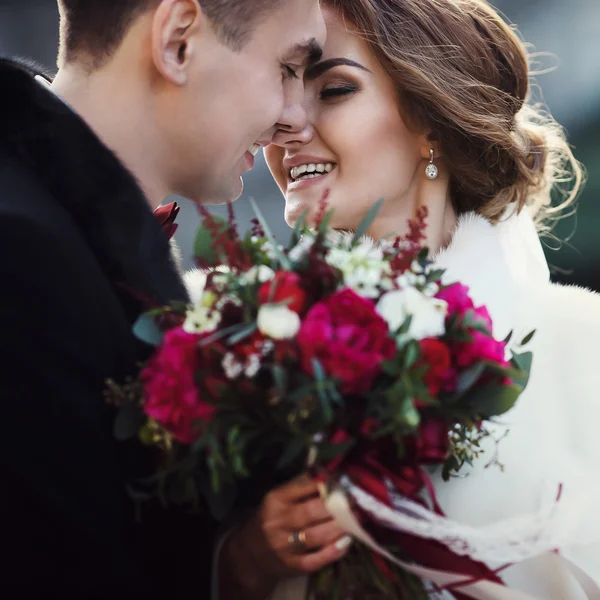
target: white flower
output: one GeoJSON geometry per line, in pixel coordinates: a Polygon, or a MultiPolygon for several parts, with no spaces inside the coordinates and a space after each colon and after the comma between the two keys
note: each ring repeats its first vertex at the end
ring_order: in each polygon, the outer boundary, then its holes
{"type": "Polygon", "coordinates": [[[235,379],[243,372],[244,368],[241,362],[237,359],[233,353],[229,352],[223,357],[222,366],[224,371],[227,378],[231,380],[235,379]]]}
{"type": "Polygon", "coordinates": [[[257,374],[261,366],[259,354],[251,354],[247,359],[244,370],[245,377],[252,378],[257,374]]]}
{"type": "Polygon", "coordinates": [[[259,266],[254,266],[247,271],[243,275],[244,280],[248,283],[253,284],[257,282],[262,283],[272,280],[275,276],[274,271],[269,267],[265,265],[257,265],[259,266]]]}
{"type": "Polygon", "coordinates": [[[200,303],[195,305],[192,309],[187,312],[186,319],[183,326],[184,332],[197,334],[212,331],[216,329],[220,323],[221,319],[221,314],[212,308],[205,306],[200,303]]]}
{"type": "Polygon", "coordinates": [[[381,273],[376,269],[367,269],[364,267],[358,267],[344,276],[344,282],[346,286],[357,292],[361,296],[369,298],[374,298],[378,297],[380,293],[378,287],[381,282],[381,273]]]}
{"type": "Polygon", "coordinates": [[[266,304],[259,309],[257,324],[260,332],[269,337],[276,340],[289,339],[293,338],[298,332],[300,328],[300,319],[297,313],[291,310],[286,305],[266,304]]]}
{"type": "Polygon", "coordinates": [[[261,366],[259,354],[251,354],[247,359],[245,363],[242,363],[232,352],[228,352],[223,358],[222,365],[224,371],[227,378],[231,380],[238,378],[243,373],[246,377],[251,378],[257,374],[261,366]]]}
{"type": "Polygon", "coordinates": [[[437,337],[445,334],[445,320],[447,312],[447,305],[445,301],[429,297],[412,287],[408,287],[404,289],[388,292],[382,297],[377,305],[376,310],[386,321],[392,331],[397,331],[410,315],[412,318],[408,334],[410,338],[418,340],[429,337],[437,337]]]}
{"type": "Polygon", "coordinates": [[[308,254],[314,243],[314,238],[305,234],[298,242],[288,253],[288,257],[291,261],[296,262],[300,261],[308,254]]]}
{"type": "Polygon", "coordinates": [[[372,242],[366,240],[350,250],[337,247],[332,248],[327,257],[327,262],[341,271],[344,276],[344,285],[352,289],[362,296],[367,297],[375,297],[379,295],[378,287],[381,282],[390,271],[389,263],[383,259],[383,250],[372,242]]]}

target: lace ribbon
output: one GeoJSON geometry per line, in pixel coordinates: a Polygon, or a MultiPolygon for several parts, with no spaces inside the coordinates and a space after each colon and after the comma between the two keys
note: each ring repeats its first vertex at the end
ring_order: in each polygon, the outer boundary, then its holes
{"type": "MultiPolygon", "coordinates": [[[[334,489],[325,499],[328,509],[343,529],[354,538],[405,570],[444,589],[475,600],[538,600],[527,594],[491,581],[474,579],[457,573],[424,567],[399,560],[376,542],[362,527],[354,515],[349,502],[349,494],[359,507],[379,522],[393,529],[440,542],[457,554],[483,561],[490,559],[496,561],[501,558],[512,564],[551,551],[559,545],[565,532],[563,527],[553,527],[559,521],[556,517],[556,505],[543,510],[537,515],[512,519],[481,528],[474,528],[457,523],[433,513],[409,500],[403,500],[392,509],[353,484],[345,479],[343,488],[334,489]]],[[[600,600],[600,588],[584,571],[558,554],[556,560],[563,561],[586,595],[589,600],[600,600]]]]}

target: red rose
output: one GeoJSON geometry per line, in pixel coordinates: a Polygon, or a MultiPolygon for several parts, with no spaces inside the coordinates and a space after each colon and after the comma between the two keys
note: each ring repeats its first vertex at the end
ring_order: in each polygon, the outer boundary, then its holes
{"type": "Polygon", "coordinates": [[[193,442],[198,433],[198,424],[212,420],[216,408],[201,397],[195,382],[195,376],[202,358],[197,343],[202,336],[197,334],[188,334],[181,327],[167,331],[163,343],[142,373],[142,379],[145,390],[145,400],[144,409],[147,415],[166,428],[178,441],[189,444],[193,442]]]}
{"type": "Polygon", "coordinates": [[[396,345],[390,337],[387,324],[377,313],[372,302],[361,297],[349,289],[345,289],[314,305],[305,317],[297,337],[297,341],[300,351],[302,368],[308,373],[313,374],[312,358],[318,359],[327,374],[340,380],[343,393],[365,393],[371,388],[373,381],[380,371],[381,362],[391,358],[396,353],[396,345]]]}
{"type": "Polygon", "coordinates": [[[265,282],[260,288],[258,294],[259,300],[261,304],[274,303],[285,303],[288,308],[296,313],[300,314],[305,310],[307,302],[307,294],[300,284],[302,279],[295,273],[288,271],[277,271],[273,280],[265,282]]]}
{"type": "Polygon", "coordinates": [[[420,349],[422,354],[422,358],[419,362],[420,365],[426,365],[428,369],[424,376],[424,381],[431,396],[435,398],[445,386],[450,374],[451,366],[451,356],[448,347],[440,340],[433,338],[426,338],[420,341],[420,349]]]}
{"type": "Polygon", "coordinates": [[[447,459],[450,446],[449,441],[449,428],[446,421],[439,419],[430,419],[421,423],[416,444],[417,459],[420,464],[438,464],[443,462],[447,459]]]}

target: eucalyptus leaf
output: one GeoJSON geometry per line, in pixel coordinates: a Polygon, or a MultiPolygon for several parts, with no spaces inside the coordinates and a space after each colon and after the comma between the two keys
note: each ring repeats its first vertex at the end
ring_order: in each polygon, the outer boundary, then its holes
{"type": "Polygon", "coordinates": [[[530,342],[533,338],[535,336],[536,330],[533,330],[522,340],[520,345],[523,346],[524,346],[530,342]]]}
{"type": "Polygon", "coordinates": [[[460,375],[458,379],[457,390],[456,390],[458,397],[470,390],[477,382],[480,379],[486,368],[486,362],[479,362],[469,368],[460,375]]]}
{"type": "Polygon", "coordinates": [[[268,224],[254,199],[250,198],[249,200],[259,222],[264,231],[267,238],[272,245],[272,249],[280,265],[287,270],[291,270],[292,266],[291,262],[287,256],[283,253],[276,240],[268,224]]]}
{"type": "Polygon", "coordinates": [[[306,220],[309,210],[309,208],[302,213],[300,217],[297,221],[295,225],[290,239],[290,243],[288,247],[289,250],[293,249],[298,243],[305,228],[306,220]]]}
{"type": "Polygon", "coordinates": [[[256,331],[257,327],[257,323],[253,323],[248,325],[242,329],[238,332],[230,336],[227,341],[229,345],[234,345],[239,342],[243,340],[251,335],[256,331]]]}
{"type": "MultiPolygon", "coordinates": [[[[203,220],[197,232],[194,244],[194,256],[200,260],[201,264],[207,267],[216,267],[226,262],[226,257],[218,254],[214,247],[214,240],[211,232],[206,225],[203,220]]],[[[221,217],[213,216],[220,234],[227,231],[229,227],[229,223],[221,217]]]]}
{"type": "Polygon", "coordinates": [[[469,396],[469,406],[472,410],[474,414],[487,418],[504,414],[514,406],[522,391],[522,387],[513,384],[509,385],[494,384],[479,388],[473,391],[469,396]]]}
{"type": "Polygon", "coordinates": [[[133,327],[133,332],[136,337],[142,341],[152,346],[157,347],[162,343],[165,334],[159,329],[153,317],[145,313],[139,316],[133,327]]]}

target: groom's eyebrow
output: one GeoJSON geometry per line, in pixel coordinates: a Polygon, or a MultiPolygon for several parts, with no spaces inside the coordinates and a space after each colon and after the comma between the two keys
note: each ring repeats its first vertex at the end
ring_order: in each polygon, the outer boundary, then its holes
{"type": "Polygon", "coordinates": [[[323,61],[308,67],[305,73],[305,78],[310,81],[315,80],[329,70],[338,66],[351,66],[368,72],[372,72],[369,69],[352,59],[340,57],[341,58],[334,58],[323,61]]]}
{"type": "Polygon", "coordinates": [[[294,47],[288,54],[289,57],[303,57],[304,62],[309,66],[315,64],[322,58],[323,50],[321,46],[314,37],[312,39],[298,43],[294,47]]]}

